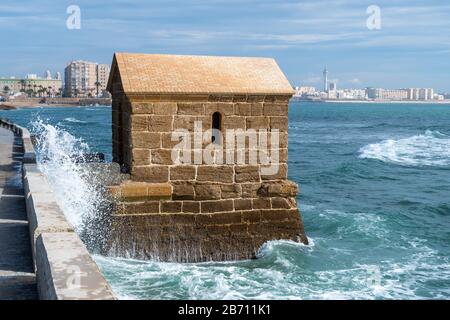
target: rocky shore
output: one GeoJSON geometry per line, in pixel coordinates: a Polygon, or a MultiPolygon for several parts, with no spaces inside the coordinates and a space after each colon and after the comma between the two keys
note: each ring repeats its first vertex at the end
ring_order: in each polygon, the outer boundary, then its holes
{"type": "Polygon", "coordinates": [[[10,110],[15,109],[17,108],[9,103],[8,104],[0,103],[0,110],[10,110]]]}

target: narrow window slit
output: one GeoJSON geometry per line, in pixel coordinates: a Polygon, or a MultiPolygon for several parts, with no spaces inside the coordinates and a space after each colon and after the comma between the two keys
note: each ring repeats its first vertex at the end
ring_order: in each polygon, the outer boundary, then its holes
{"type": "Polygon", "coordinates": [[[221,133],[222,127],[221,129],[222,120],[222,116],[220,112],[214,112],[212,116],[212,135],[211,139],[212,143],[219,144],[221,143],[220,135],[221,133]]]}

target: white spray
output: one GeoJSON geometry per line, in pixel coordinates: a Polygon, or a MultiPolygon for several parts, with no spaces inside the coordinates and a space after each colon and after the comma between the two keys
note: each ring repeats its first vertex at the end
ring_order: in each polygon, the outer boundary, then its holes
{"type": "Polygon", "coordinates": [[[77,232],[91,249],[98,246],[96,242],[103,239],[97,239],[100,233],[91,223],[102,215],[99,209],[107,207],[105,204],[106,200],[100,187],[86,179],[90,174],[89,167],[76,160],[82,159],[86,153],[89,153],[89,146],[79,138],[75,137],[68,132],[58,127],[45,123],[41,119],[32,123],[32,130],[36,137],[36,141],[38,153],[38,167],[47,177],[56,197],[57,202],[61,207],[64,213],[77,232]]]}

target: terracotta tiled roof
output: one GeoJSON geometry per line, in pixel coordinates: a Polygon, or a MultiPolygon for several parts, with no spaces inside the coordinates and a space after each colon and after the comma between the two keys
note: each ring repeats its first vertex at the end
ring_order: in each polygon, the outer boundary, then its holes
{"type": "Polygon", "coordinates": [[[273,58],[231,57],[195,56],[148,54],[115,53],[115,59],[122,80],[123,88],[126,93],[177,94],[293,94],[293,89],[273,58]]]}

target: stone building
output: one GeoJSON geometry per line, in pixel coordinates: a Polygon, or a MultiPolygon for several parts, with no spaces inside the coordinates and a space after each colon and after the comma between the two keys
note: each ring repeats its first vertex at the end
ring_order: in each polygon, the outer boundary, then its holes
{"type": "Polygon", "coordinates": [[[116,53],[113,59],[108,89],[112,95],[113,160],[121,165],[122,171],[130,174],[130,180],[110,188],[116,200],[110,247],[118,255],[126,254],[139,258],[156,258],[166,261],[195,261],[240,259],[253,258],[262,244],[268,240],[285,239],[307,243],[296,201],[298,186],[287,179],[288,139],[288,102],[294,91],[274,60],[267,58],[213,57],[116,53]]]}

